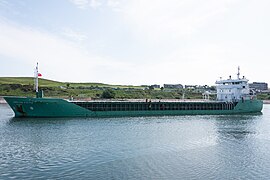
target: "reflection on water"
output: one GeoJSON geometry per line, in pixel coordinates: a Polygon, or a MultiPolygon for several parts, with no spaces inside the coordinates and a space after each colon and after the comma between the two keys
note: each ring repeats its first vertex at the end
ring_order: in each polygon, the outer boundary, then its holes
{"type": "Polygon", "coordinates": [[[268,179],[270,172],[269,154],[270,144],[270,105],[265,105],[263,114],[253,115],[209,116],[181,116],[114,118],[72,118],[48,119],[12,118],[13,114],[6,105],[0,105],[0,162],[0,179],[130,179],[249,179],[268,179]]]}
{"type": "Polygon", "coordinates": [[[256,128],[256,123],[262,118],[262,114],[258,114],[256,115],[243,115],[225,116],[221,116],[217,117],[216,125],[218,134],[219,134],[220,138],[229,138],[229,139],[233,138],[240,139],[248,137],[250,135],[256,135],[257,132],[256,131],[255,126],[256,128]]]}

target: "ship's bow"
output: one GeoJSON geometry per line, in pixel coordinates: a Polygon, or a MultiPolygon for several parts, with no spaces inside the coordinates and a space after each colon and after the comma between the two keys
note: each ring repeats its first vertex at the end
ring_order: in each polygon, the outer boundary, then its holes
{"type": "Polygon", "coordinates": [[[62,99],[46,98],[38,98],[18,97],[3,97],[15,113],[15,117],[79,117],[92,116],[93,112],[90,111],[74,104],[66,101],[62,99]]]}

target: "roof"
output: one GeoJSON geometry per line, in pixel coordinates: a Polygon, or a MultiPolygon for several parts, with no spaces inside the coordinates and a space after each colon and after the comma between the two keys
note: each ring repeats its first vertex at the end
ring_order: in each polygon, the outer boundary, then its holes
{"type": "Polygon", "coordinates": [[[223,84],[226,83],[224,84],[228,83],[226,84],[231,83],[238,83],[245,82],[246,83],[250,80],[243,78],[245,79],[232,79],[222,80],[216,81],[216,84],[223,84]]]}

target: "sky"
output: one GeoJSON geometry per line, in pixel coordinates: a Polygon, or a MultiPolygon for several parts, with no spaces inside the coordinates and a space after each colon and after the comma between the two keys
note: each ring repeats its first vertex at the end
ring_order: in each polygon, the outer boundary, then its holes
{"type": "Polygon", "coordinates": [[[114,84],[137,85],[165,84],[202,85],[214,85],[219,78],[227,79],[231,75],[236,78],[238,65],[241,69],[241,75],[245,75],[251,82],[265,82],[270,83],[270,19],[270,0],[45,0],[0,0],[0,76],[12,77],[17,76],[33,76],[36,63],[39,62],[39,69],[43,78],[59,81],[70,82],[96,82],[114,84]]]}

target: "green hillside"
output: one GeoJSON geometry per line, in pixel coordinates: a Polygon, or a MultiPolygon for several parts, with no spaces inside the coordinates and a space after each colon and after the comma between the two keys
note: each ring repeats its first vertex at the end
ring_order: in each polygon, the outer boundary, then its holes
{"type": "MultiPolygon", "coordinates": [[[[149,90],[144,87],[140,86],[120,85],[112,85],[100,83],[80,83],[60,82],[39,78],[39,89],[43,90],[46,97],[55,97],[68,98],[72,96],[75,98],[104,98],[104,91],[109,89],[113,91],[113,98],[151,98],[153,95],[156,98],[175,98],[175,95],[178,96],[178,93],[174,94],[166,92],[162,92],[159,90],[149,90]]],[[[35,96],[34,87],[34,79],[31,77],[0,77],[0,96],[24,96],[31,97],[35,96]]]]}
{"type": "MultiPolygon", "coordinates": [[[[100,83],[80,83],[60,82],[39,78],[39,89],[43,90],[46,97],[53,97],[68,98],[72,96],[74,99],[95,98],[106,98],[129,99],[142,99],[146,98],[159,99],[178,99],[182,97],[182,90],[176,90],[164,91],[160,89],[156,89],[139,86],[125,85],[112,85],[100,83]]],[[[0,77],[0,96],[22,96],[33,97],[35,96],[34,85],[34,79],[31,77],[0,77]]],[[[189,92],[185,92],[185,98],[201,98],[201,94],[197,93],[189,92]]]]}
{"type": "MultiPolygon", "coordinates": [[[[80,83],[64,82],[60,82],[46,79],[40,78],[39,79],[39,86],[42,87],[58,87],[62,86],[64,87],[68,86],[73,87],[84,87],[95,86],[102,87],[121,88],[137,88],[141,89],[144,88],[140,86],[124,85],[112,85],[100,83],[80,83]]],[[[0,84],[14,84],[29,85],[33,85],[34,83],[34,78],[32,77],[0,77],[0,84]]]]}
{"type": "MultiPolygon", "coordinates": [[[[142,99],[146,98],[157,99],[179,99],[183,97],[183,92],[186,99],[202,99],[202,94],[195,91],[190,90],[178,89],[157,89],[149,88],[146,86],[118,85],[114,85],[99,83],[77,83],[61,82],[45,79],[39,78],[39,89],[43,91],[46,97],[70,98],[71,96],[75,99],[102,98],[132,99],[142,99]]],[[[34,81],[33,77],[0,77],[0,96],[20,96],[33,97],[35,96],[34,85],[34,81]]],[[[258,94],[258,99],[270,99],[270,94],[258,94]]],[[[215,99],[215,96],[210,98],[215,99]]]]}
{"type": "MultiPolygon", "coordinates": [[[[34,83],[34,78],[32,77],[0,77],[0,84],[14,84],[29,85],[33,85],[34,83]]],[[[49,86],[53,87],[58,86],[62,86],[64,83],[59,82],[45,79],[40,78],[39,80],[40,86],[49,86]]]]}

